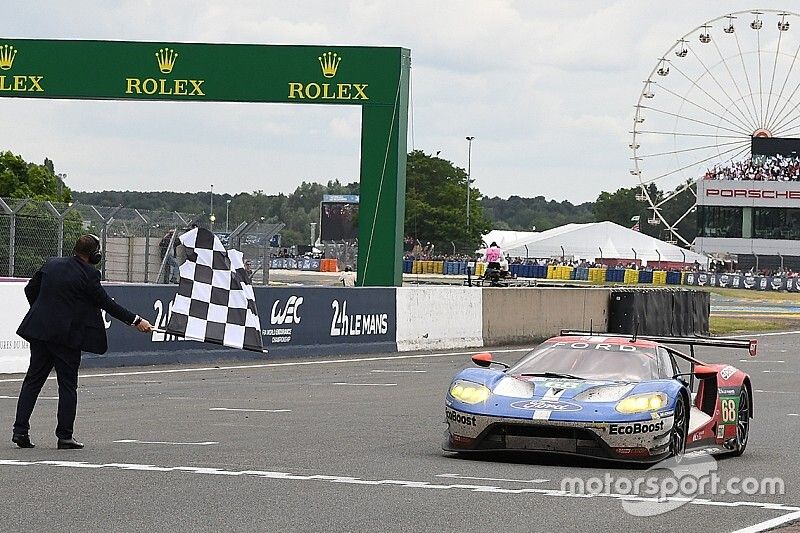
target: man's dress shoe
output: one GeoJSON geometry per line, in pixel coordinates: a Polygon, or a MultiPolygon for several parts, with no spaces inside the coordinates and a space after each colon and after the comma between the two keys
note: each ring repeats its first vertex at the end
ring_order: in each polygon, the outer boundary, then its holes
{"type": "Polygon", "coordinates": [[[73,438],[68,439],[58,439],[58,443],[57,445],[58,449],[80,449],[84,448],[84,444],[78,442],[73,438]]]}
{"type": "Polygon", "coordinates": [[[32,443],[28,434],[14,434],[12,437],[12,442],[16,444],[21,448],[34,448],[35,444],[32,443]]]}

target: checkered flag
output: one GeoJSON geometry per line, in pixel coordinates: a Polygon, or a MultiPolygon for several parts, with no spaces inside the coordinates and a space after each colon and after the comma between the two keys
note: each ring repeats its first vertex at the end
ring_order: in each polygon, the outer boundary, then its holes
{"type": "Polygon", "coordinates": [[[209,229],[195,228],[181,236],[180,240],[186,250],[186,260],[180,267],[180,281],[166,333],[200,341],[237,348],[263,352],[261,329],[253,290],[244,268],[242,253],[236,250],[226,250],[217,237],[209,229]]]}

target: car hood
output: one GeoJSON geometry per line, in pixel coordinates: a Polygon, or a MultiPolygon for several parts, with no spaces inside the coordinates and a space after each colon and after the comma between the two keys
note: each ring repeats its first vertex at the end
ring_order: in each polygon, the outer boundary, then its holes
{"type": "Polygon", "coordinates": [[[628,395],[656,391],[665,392],[672,399],[677,392],[676,384],[669,380],[656,380],[633,383],[609,380],[582,380],[528,376],[514,376],[492,369],[478,369],[470,368],[462,371],[455,376],[454,380],[462,380],[480,384],[489,388],[493,393],[486,402],[479,404],[467,404],[459,402],[448,395],[447,405],[471,413],[518,418],[532,418],[535,411],[549,411],[548,420],[601,420],[612,421],[648,418],[650,413],[639,413],[635,415],[623,415],[613,408],[621,398],[628,395]],[[533,398],[519,398],[494,394],[495,389],[503,378],[511,378],[532,383],[534,387],[533,398]],[[580,399],[587,390],[617,385],[630,385],[630,390],[620,398],[605,402],[585,402],[580,399]]]}

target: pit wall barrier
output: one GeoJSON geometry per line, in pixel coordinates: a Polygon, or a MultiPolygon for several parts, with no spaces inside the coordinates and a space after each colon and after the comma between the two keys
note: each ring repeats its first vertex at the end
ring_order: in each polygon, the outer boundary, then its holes
{"type": "MultiPolygon", "coordinates": [[[[350,354],[469,348],[516,343],[528,343],[557,334],[563,327],[608,332],[612,288],[589,287],[585,288],[552,287],[488,288],[451,286],[445,287],[364,288],[324,287],[254,287],[267,354],[232,349],[157,333],[145,334],[104,315],[110,349],[105,355],[83,354],[83,368],[168,363],[204,363],[223,360],[273,360],[277,358],[313,356],[332,357],[350,354]]],[[[28,368],[29,345],[14,333],[28,308],[23,289],[28,280],[0,282],[0,297],[5,304],[0,311],[0,373],[22,373],[28,368]]],[[[105,284],[106,290],[119,303],[144,316],[160,329],[166,327],[177,288],[173,285],[105,284]]],[[[702,323],[704,314],[697,304],[672,304],[668,314],[680,323],[702,323]]],[[[638,310],[640,323],[652,323],[651,314],[665,315],[658,306],[646,305],[638,310]]],[[[632,293],[658,289],[630,288],[632,293]]]]}
{"type": "Polygon", "coordinates": [[[0,301],[4,302],[0,312],[0,373],[23,372],[27,370],[30,355],[29,350],[29,343],[16,335],[16,331],[25,313],[30,306],[24,294],[24,290],[27,280],[8,279],[0,282],[0,301]]]}
{"type": "Polygon", "coordinates": [[[526,342],[555,335],[563,328],[603,331],[607,331],[610,289],[602,288],[583,288],[538,287],[509,289],[503,288],[483,288],[483,336],[484,346],[526,342]]]}
{"type": "Polygon", "coordinates": [[[398,351],[431,350],[454,348],[481,347],[484,343],[482,332],[483,290],[455,286],[450,287],[408,287],[396,289],[397,317],[397,335],[396,339],[398,351]]]}
{"type": "Polygon", "coordinates": [[[679,289],[640,289],[612,289],[609,311],[608,331],[614,333],[667,336],[680,336],[709,335],[710,302],[710,293],[706,291],[679,289]]]}

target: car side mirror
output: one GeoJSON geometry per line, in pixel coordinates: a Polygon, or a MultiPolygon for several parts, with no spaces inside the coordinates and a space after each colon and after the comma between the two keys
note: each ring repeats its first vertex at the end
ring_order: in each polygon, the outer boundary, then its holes
{"type": "Polygon", "coordinates": [[[471,358],[474,364],[478,366],[487,368],[493,364],[497,364],[509,369],[509,365],[503,362],[494,360],[490,352],[482,352],[474,355],[471,358]]]}
{"type": "Polygon", "coordinates": [[[491,353],[487,352],[481,352],[483,353],[478,353],[472,356],[472,360],[475,365],[482,367],[488,367],[492,364],[493,360],[491,353]]]}
{"type": "Polygon", "coordinates": [[[718,372],[714,369],[710,367],[703,365],[697,365],[694,369],[694,375],[699,379],[710,379],[715,378],[718,372]]]}

